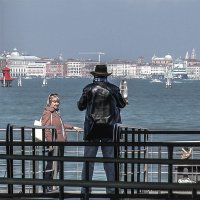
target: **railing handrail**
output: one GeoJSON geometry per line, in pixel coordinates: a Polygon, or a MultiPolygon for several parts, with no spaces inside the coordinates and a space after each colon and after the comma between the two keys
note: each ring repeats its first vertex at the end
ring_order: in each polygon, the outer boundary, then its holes
{"type": "MultiPolygon", "coordinates": [[[[200,146],[200,141],[149,141],[147,136],[150,134],[167,134],[171,133],[178,135],[189,134],[199,134],[200,131],[193,130],[188,132],[183,130],[178,131],[178,130],[170,132],[170,130],[150,130],[139,128],[132,128],[123,126],[118,126],[115,130],[115,141],[110,143],[98,142],[94,142],[76,141],[64,143],[65,142],[50,142],[25,140],[23,135],[25,131],[32,131],[34,132],[35,126],[31,127],[28,126],[19,128],[15,125],[5,130],[9,135],[5,141],[0,141],[0,146],[6,147],[6,153],[0,153],[0,160],[6,160],[7,164],[7,172],[8,176],[4,178],[0,178],[0,184],[8,184],[8,193],[2,194],[5,196],[14,195],[13,190],[14,185],[22,185],[22,194],[17,195],[23,197],[27,196],[24,186],[30,184],[33,188],[32,196],[45,197],[53,195],[52,194],[36,193],[36,187],[42,185],[58,185],[60,189],[58,193],[54,194],[57,198],[62,199],[69,194],[64,193],[64,186],[87,187],[112,187],[116,188],[116,195],[119,197],[133,197],[135,198],[139,196],[146,198],[153,197],[150,193],[145,193],[150,190],[157,190],[161,193],[164,191],[163,195],[159,194],[156,198],[166,196],[171,199],[175,197],[173,193],[177,191],[181,191],[190,190],[189,196],[193,199],[200,195],[197,191],[200,190],[200,185],[195,183],[187,184],[181,184],[173,182],[173,167],[194,166],[199,166],[199,161],[198,157],[190,159],[183,160],[172,155],[175,153],[175,149],[181,147],[192,147],[196,148],[200,146]],[[72,163],[70,162],[82,163],[86,162],[86,167],[89,162],[104,163],[115,163],[118,179],[113,182],[108,181],[68,180],[63,176],[64,163],[72,163]],[[100,146],[114,146],[116,158],[89,157],[71,156],[64,155],[64,147],[93,146],[95,145],[100,146]],[[46,160],[50,160],[59,162],[62,170],[59,179],[53,180],[50,182],[44,179],[44,175],[41,177],[36,176],[35,163],[42,161],[43,165],[46,160]],[[25,169],[25,161],[29,161],[33,162],[32,171],[33,178],[26,178],[23,170],[22,177],[16,178],[13,174],[13,161],[17,161],[21,161],[25,169]],[[149,165],[157,165],[160,173],[162,172],[161,166],[166,166],[168,174],[167,173],[168,182],[162,182],[160,177],[158,178],[159,182],[149,181],[146,177],[149,165]],[[36,150],[40,148],[44,149],[48,145],[57,146],[61,147],[61,156],[47,156],[44,151],[39,155],[36,154],[36,150]],[[165,148],[165,152],[166,156],[161,156],[159,153],[155,156],[150,158],[147,156],[150,148],[154,148],[165,148]],[[22,141],[13,138],[14,134],[14,130],[21,132],[22,141]],[[21,155],[14,151],[13,152],[14,147],[21,147],[23,151],[21,155]],[[28,155],[24,154],[26,147],[32,148],[32,154],[28,155]],[[123,174],[123,179],[119,178],[120,174],[123,174]],[[120,194],[119,190],[124,191],[124,194],[120,194]]],[[[86,193],[85,200],[95,194],[86,193]]],[[[179,193],[175,195],[183,196],[187,196],[188,194],[179,193]]],[[[48,127],[40,127],[44,129],[48,127]]]]}
{"type": "Polygon", "coordinates": [[[45,156],[45,157],[42,155],[5,155],[0,154],[0,159],[4,159],[23,160],[44,161],[49,161],[53,160],[54,161],[58,161],[75,162],[86,162],[107,163],[111,163],[109,162],[116,163],[131,163],[150,164],[174,164],[174,165],[178,164],[183,165],[183,164],[194,165],[200,165],[199,159],[186,160],[176,159],[171,159],[171,160],[167,158],[157,159],[159,158],[139,158],[141,159],[133,158],[113,158],[93,157],[87,157],[67,156],[63,156],[65,157],[59,156],[45,156]]]}

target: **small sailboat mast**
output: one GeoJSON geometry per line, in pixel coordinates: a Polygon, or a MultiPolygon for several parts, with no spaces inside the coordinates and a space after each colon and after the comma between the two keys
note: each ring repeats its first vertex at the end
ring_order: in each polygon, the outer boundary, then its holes
{"type": "Polygon", "coordinates": [[[47,82],[46,75],[43,80],[42,87],[43,87],[47,86],[47,82]]]}

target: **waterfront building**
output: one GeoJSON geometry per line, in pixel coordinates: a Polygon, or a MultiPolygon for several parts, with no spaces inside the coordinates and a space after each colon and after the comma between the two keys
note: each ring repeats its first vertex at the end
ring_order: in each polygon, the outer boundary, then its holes
{"type": "Polygon", "coordinates": [[[152,64],[155,65],[166,65],[173,62],[172,56],[169,54],[168,54],[164,57],[158,57],[154,55],[152,58],[152,64]]]}
{"type": "Polygon", "coordinates": [[[158,57],[154,55],[152,58],[151,67],[151,74],[152,78],[159,78],[163,79],[165,75],[166,70],[166,66],[167,66],[172,63],[173,63],[173,60],[171,55],[169,54],[165,55],[167,56],[162,57],[158,57]]]}
{"type": "Polygon", "coordinates": [[[180,58],[178,58],[174,61],[173,66],[172,72],[173,78],[187,79],[188,78],[187,73],[187,62],[184,60],[180,58]]]}
{"type": "Polygon", "coordinates": [[[193,48],[190,57],[188,52],[187,51],[184,61],[186,66],[187,74],[188,78],[193,79],[195,79],[200,80],[200,61],[196,59],[196,52],[194,48],[193,48]]]}
{"type": "Polygon", "coordinates": [[[85,60],[83,63],[83,67],[81,69],[81,76],[84,77],[94,77],[92,76],[91,76],[90,72],[95,70],[95,67],[98,63],[99,65],[99,62],[94,60],[85,60]]]}
{"type": "Polygon", "coordinates": [[[137,76],[137,72],[136,63],[132,61],[126,61],[120,60],[116,59],[118,60],[114,60],[107,64],[108,70],[110,72],[112,72],[112,76],[115,77],[126,77],[131,78],[132,76],[132,78],[137,76]]]}
{"type": "Polygon", "coordinates": [[[64,61],[61,53],[58,57],[53,60],[51,60],[51,61],[47,63],[46,68],[46,76],[49,77],[60,77],[58,78],[62,77],[65,77],[67,73],[67,65],[64,61]]]}
{"type": "Polygon", "coordinates": [[[94,66],[98,64],[99,64],[99,62],[92,60],[82,60],[74,59],[70,59],[66,61],[67,67],[67,71],[66,76],[79,77],[83,77],[81,76],[87,77],[85,76],[90,76],[90,71],[93,71],[94,70],[94,66]]]}
{"type": "Polygon", "coordinates": [[[79,60],[73,59],[71,59],[67,61],[67,72],[66,76],[70,76],[81,77],[81,68],[85,67],[84,66],[83,62],[82,62],[79,60]]]}
{"type": "Polygon", "coordinates": [[[163,79],[165,75],[166,67],[166,65],[151,65],[151,77],[154,78],[159,78],[163,79]]]}
{"type": "Polygon", "coordinates": [[[139,78],[150,78],[151,76],[151,67],[148,63],[143,65],[137,66],[137,74],[139,78]]]}
{"type": "Polygon", "coordinates": [[[127,73],[126,78],[134,78],[138,77],[137,69],[137,65],[134,63],[129,63],[131,64],[126,64],[127,70],[126,69],[127,73]]]}
{"type": "MultiPolygon", "coordinates": [[[[99,61],[88,59],[89,60],[77,59],[71,59],[63,60],[61,53],[57,58],[53,59],[47,58],[41,58],[34,56],[26,55],[28,54],[19,53],[16,48],[10,53],[5,51],[0,57],[0,70],[7,64],[10,69],[10,73],[12,77],[27,77],[25,76],[42,77],[46,76],[49,77],[90,77],[90,72],[94,70],[95,65],[99,64],[99,61]]],[[[136,61],[132,61],[117,59],[106,63],[108,67],[108,71],[112,73],[111,77],[141,78],[161,78],[161,79],[165,77],[166,67],[171,64],[172,70],[173,78],[185,78],[200,79],[200,74],[199,70],[200,62],[196,58],[196,52],[193,47],[191,54],[187,52],[184,59],[179,58],[173,61],[172,57],[169,53],[163,57],[157,57],[155,54],[152,58],[150,63],[145,63],[144,58],[140,56],[136,61]]]]}
{"type": "Polygon", "coordinates": [[[63,63],[49,62],[51,63],[47,63],[46,68],[46,76],[49,77],[64,77],[66,74],[66,65],[63,63]]]}
{"type": "Polygon", "coordinates": [[[26,55],[22,54],[19,53],[15,47],[11,53],[6,55],[6,57],[7,63],[10,69],[10,72],[12,77],[16,77],[20,76],[23,77],[27,76],[27,66],[32,63],[36,63],[35,62],[40,60],[40,58],[35,56],[26,55]]]}
{"type": "Polygon", "coordinates": [[[193,79],[200,80],[200,62],[194,65],[191,65],[187,66],[187,74],[189,79],[193,79]]]}
{"type": "Polygon", "coordinates": [[[46,68],[47,62],[45,61],[37,61],[33,63],[29,63],[26,67],[26,76],[29,77],[42,77],[46,76],[46,68]]]}

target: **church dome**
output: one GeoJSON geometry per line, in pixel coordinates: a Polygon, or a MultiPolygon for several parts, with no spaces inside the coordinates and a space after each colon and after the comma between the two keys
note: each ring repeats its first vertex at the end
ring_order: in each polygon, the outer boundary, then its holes
{"type": "Polygon", "coordinates": [[[20,55],[16,48],[14,48],[12,54],[11,52],[11,56],[20,56],[20,55]]]}
{"type": "Polygon", "coordinates": [[[166,61],[167,60],[172,60],[172,56],[168,54],[165,56],[166,61]]]}

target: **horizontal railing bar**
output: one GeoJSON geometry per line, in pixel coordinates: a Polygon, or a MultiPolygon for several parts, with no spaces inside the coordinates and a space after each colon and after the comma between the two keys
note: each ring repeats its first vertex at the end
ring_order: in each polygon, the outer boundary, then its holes
{"type": "MultiPolygon", "coordinates": [[[[150,129],[136,128],[132,128],[128,127],[127,129],[122,127],[120,131],[121,134],[125,134],[125,133],[129,134],[131,133],[142,134],[146,133],[147,134],[189,134],[187,133],[194,134],[200,134],[200,130],[196,129],[188,129],[184,130],[176,129],[178,130],[164,129],[150,129]]],[[[56,127],[54,126],[26,126],[12,125],[13,131],[21,131],[23,127],[25,130],[26,131],[32,131],[33,128],[42,129],[49,128],[53,129],[56,127]]],[[[0,131],[6,131],[6,128],[0,128],[0,131]]],[[[77,132],[74,130],[68,129],[71,131],[69,132],[77,132]]],[[[83,132],[82,130],[78,132],[83,132]]]]}
{"type": "MultiPolygon", "coordinates": [[[[55,126],[23,126],[25,132],[32,132],[33,129],[48,129],[46,128],[51,129],[55,129],[55,126]]],[[[76,130],[69,129],[65,129],[65,132],[68,132],[70,130],[70,132],[78,132],[76,130]]],[[[13,131],[20,131],[23,129],[19,128],[13,128],[13,131]]],[[[6,133],[6,128],[0,128],[0,132],[1,132],[5,131],[6,133]]],[[[84,131],[80,130],[79,133],[81,133],[84,131]]]]}
{"type": "MultiPolygon", "coordinates": [[[[117,197],[116,194],[105,194],[91,193],[93,194],[88,194],[88,197],[91,198],[100,198],[100,199],[104,198],[113,197],[115,200],[116,198],[116,197],[124,199],[124,198],[139,199],[163,199],[169,199],[167,193],[157,194],[135,193],[137,194],[117,194],[117,197]]],[[[1,194],[1,196],[5,198],[12,197],[18,198],[22,197],[22,199],[26,198],[26,200],[30,199],[30,200],[34,199],[38,197],[41,199],[41,197],[47,197],[51,199],[54,198],[59,199],[59,192],[55,192],[57,193],[47,193],[43,194],[39,193],[29,193],[22,194],[24,193],[9,195],[11,194],[1,194]]],[[[175,193],[174,195],[170,197],[170,200],[174,200],[172,199],[178,200],[176,199],[186,200],[191,199],[191,195],[186,194],[186,195],[179,194],[175,193]]],[[[65,193],[63,195],[64,198],[75,198],[83,196],[83,194],[65,193]]],[[[199,197],[199,195],[196,195],[196,197],[199,197]]]]}
{"type": "Polygon", "coordinates": [[[187,184],[181,183],[183,184],[175,183],[162,183],[164,182],[157,183],[153,182],[150,184],[147,182],[136,182],[138,183],[133,182],[129,182],[111,181],[98,181],[94,180],[92,181],[74,180],[59,180],[54,179],[50,181],[43,179],[39,179],[19,178],[12,178],[14,179],[6,178],[1,178],[0,180],[0,184],[4,184],[23,185],[43,185],[58,186],[62,186],[83,187],[104,187],[125,188],[143,189],[158,190],[170,190],[174,189],[179,190],[191,190],[195,189],[196,190],[200,190],[200,184],[193,183],[187,184]]]}
{"type": "Polygon", "coordinates": [[[176,134],[184,134],[191,133],[195,134],[200,133],[200,130],[198,129],[191,129],[193,130],[189,129],[185,129],[183,130],[177,129],[171,130],[173,129],[149,129],[145,132],[152,134],[161,134],[159,133],[164,134],[169,134],[167,133],[176,134]]]}
{"type": "Polygon", "coordinates": [[[36,155],[5,155],[0,154],[0,159],[20,160],[33,160],[40,161],[47,160],[60,161],[62,160],[64,162],[96,162],[103,163],[101,162],[114,163],[132,163],[151,164],[171,164],[175,165],[180,164],[188,164],[192,165],[196,164],[198,165],[200,161],[199,159],[186,160],[176,159],[171,160],[167,158],[160,159],[156,158],[157,159],[151,158],[139,158],[141,159],[133,158],[113,158],[93,157],[87,157],[67,156],[63,156],[65,157],[57,156],[50,156],[36,155]]]}
{"type": "Polygon", "coordinates": [[[60,142],[28,142],[30,141],[20,142],[16,141],[10,142],[6,142],[6,141],[4,142],[0,142],[0,146],[9,146],[7,145],[14,146],[36,146],[67,146],[65,147],[74,146],[113,146],[122,147],[120,146],[126,147],[130,147],[134,146],[137,147],[148,146],[152,146],[159,147],[157,146],[170,147],[184,147],[182,146],[199,147],[200,145],[200,141],[177,141],[159,142],[111,142],[107,143],[99,142],[66,142],[68,143],[60,142]]]}

